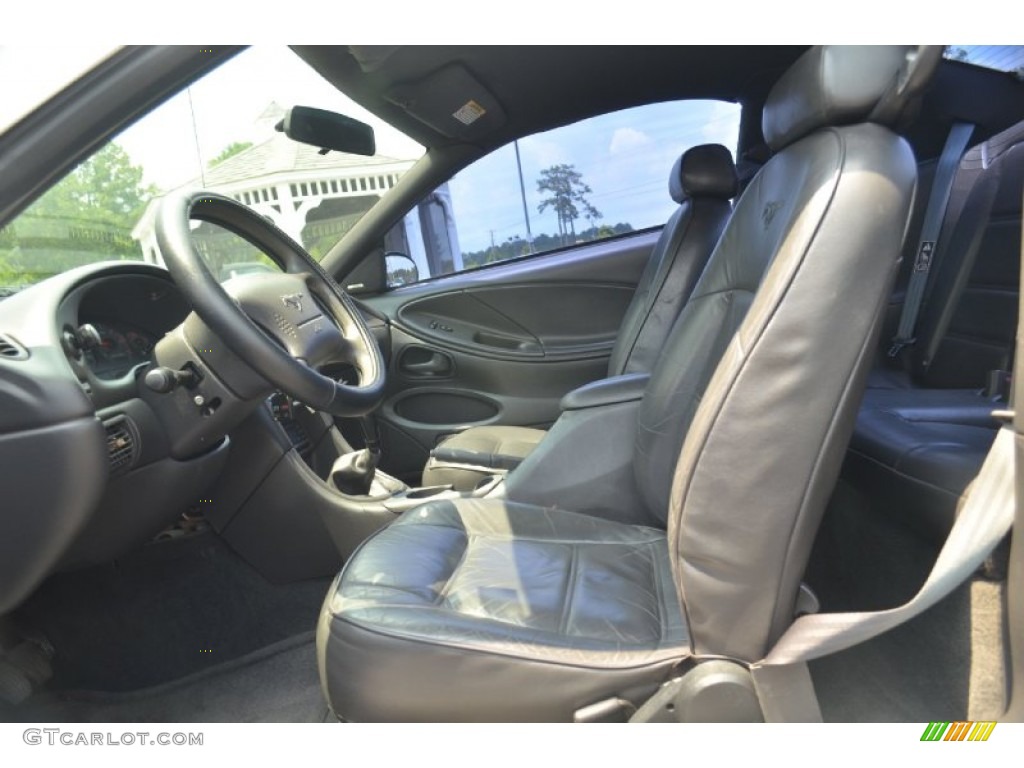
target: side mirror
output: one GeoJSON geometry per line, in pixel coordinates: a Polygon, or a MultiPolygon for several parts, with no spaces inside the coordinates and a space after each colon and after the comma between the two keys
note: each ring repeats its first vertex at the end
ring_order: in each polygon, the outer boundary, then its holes
{"type": "Polygon", "coordinates": [[[278,131],[282,131],[291,139],[317,147],[323,155],[331,150],[368,156],[373,156],[376,152],[374,131],[371,126],[344,115],[310,107],[295,106],[288,110],[284,118],[275,126],[278,131]]]}
{"type": "Polygon", "coordinates": [[[393,288],[418,282],[419,278],[418,267],[412,258],[406,254],[392,251],[384,254],[387,287],[393,288]]]}

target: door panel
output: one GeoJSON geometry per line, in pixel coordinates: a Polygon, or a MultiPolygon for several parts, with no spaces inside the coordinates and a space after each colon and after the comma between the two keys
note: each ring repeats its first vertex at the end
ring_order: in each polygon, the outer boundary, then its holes
{"type": "Polygon", "coordinates": [[[412,285],[363,300],[374,312],[388,317],[391,325],[389,377],[386,399],[378,414],[383,446],[382,468],[416,484],[431,448],[445,436],[476,424],[502,424],[547,427],[559,416],[559,400],[568,391],[606,375],[609,356],[626,308],[659,233],[651,231],[412,285]]]}
{"type": "Polygon", "coordinates": [[[424,380],[436,381],[451,378],[455,371],[455,364],[453,358],[448,354],[439,350],[413,343],[404,346],[397,362],[397,371],[405,378],[411,381],[424,380]]]}
{"type": "Polygon", "coordinates": [[[419,299],[403,305],[398,312],[398,324],[417,336],[441,347],[460,350],[487,357],[502,359],[577,359],[582,357],[609,356],[623,316],[633,294],[634,285],[585,283],[523,284],[459,290],[419,299]]]}

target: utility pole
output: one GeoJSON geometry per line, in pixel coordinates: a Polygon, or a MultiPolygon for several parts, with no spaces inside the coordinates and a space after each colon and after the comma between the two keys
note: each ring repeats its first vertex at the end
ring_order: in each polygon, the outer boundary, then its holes
{"type": "Polygon", "coordinates": [[[527,234],[527,239],[530,253],[534,252],[530,220],[526,198],[525,189],[518,140],[514,140],[514,147],[519,179],[522,203],[527,234]]]}

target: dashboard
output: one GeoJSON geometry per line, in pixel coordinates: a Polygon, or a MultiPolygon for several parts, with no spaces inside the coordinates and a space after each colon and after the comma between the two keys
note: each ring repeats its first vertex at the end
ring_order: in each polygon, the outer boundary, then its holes
{"type": "Polygon", "coordinates": [[[190,306],[164,268],[136,262],[106,262],[69,270],[0,300],[0,339],[14,354],[0,354],[0,480],[7,491],[0,515],[0,615],[15,605],[49,573],[70,564],[69,552],[84,562],[108,559],[161,528],[175,506],[198,493],[195,488],[216,472],[227,449],[215,447],[192,462],[170,459],[165,434],[154,410],[142,400],[136,376],[152,356],[155,344],[190,313],[190,306]]]}
{"type": "Polygon", "coordinates": [[[138,365],[148,363],[157,339],[155,335],[128,322],[96,320],[79,326],[78,333],[82,335],[88,334],[91,343],[83,352],[84,363],[98,379],[113,380],[124,377],[138,365]]]}
{"type": "MultiPolygon", "coordinates": [[[[186,343],[192,307],[164,268],[139,262],[106,262],[72,269],[0,300],[0,480],[6,491],[0,510],[0,615],[19,603],[49,573],[112,560],[140,545],[175,520],[224,473],[230,450],[229,433],[265,403],[266,394],[230,392],[186,343]],[[192,365],[195,378],[167,392],[142,383],[142,375],[156,362],[180,373],[192,365]]],[[[308,455],[311,437],[296,427],[291,401],[278,395],[269,405],[291,448],[308,455]]],[[[225,357],[226,364],[245,365],[235,357],[225,357]]]]}
{"type": "Polygon", "coordinates": [[[188,303],[165,271],[159,268],[140,269],[143,265],[134,266],[95,274],[68,291],[59,301],[55,311],[63,351],[75,375],[98,409],[110,406],[136,396],[139,389],[133,373],[151,361],[154,347],[163,336],[181,323],[191,310],[188,303]]]}

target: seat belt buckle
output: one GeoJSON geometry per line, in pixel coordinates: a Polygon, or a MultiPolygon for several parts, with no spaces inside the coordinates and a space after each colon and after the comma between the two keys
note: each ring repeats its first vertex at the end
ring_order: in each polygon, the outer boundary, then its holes
{"type": "Polygon", "coordinates": [[[988,375],[986,386],[984,390],[984,395],[988,400],[1007,402],[1010,394],[1012,383],[1012,372],[1003,370],[991,370],[988,375]]]}
{"type": "Polygon", "coordinates": [[[887,355],[891,358],[896,358],[901,354],[904,349],[913,345],[916,343],[916,338],[911,338],[907,339],[898,337],[894,337],[891,343],[887,355]]]}

